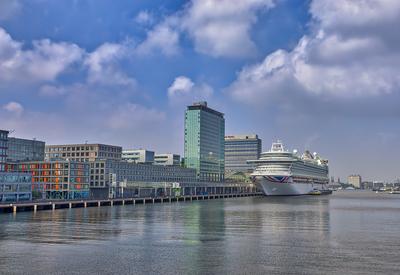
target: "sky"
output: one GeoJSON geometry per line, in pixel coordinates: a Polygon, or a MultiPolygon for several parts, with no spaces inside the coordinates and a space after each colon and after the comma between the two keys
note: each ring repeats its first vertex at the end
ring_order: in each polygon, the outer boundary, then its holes
{"type": "Polygon", "coordinates": [[[120,145],[126,148],[144,148],[161,153],[168,152],[183,154],[184,116],[185,107],[195,101],[206,100],[209,106],[225,114],[227,134],[258,134],[263,141],[263,149],[268,150],[272,141],[280,138],[289,149],[316,151],[330,162],[330,175],[343,180],[350,174],[359,174],[366,180],[381,180],[390,181],[400,178],[400,30],[400,0],[193,0],[189,1],[133,0],[0,0],[0,128],[14,131],[13,136],[43,140],[48,144],[92,142],[120,145]]]}

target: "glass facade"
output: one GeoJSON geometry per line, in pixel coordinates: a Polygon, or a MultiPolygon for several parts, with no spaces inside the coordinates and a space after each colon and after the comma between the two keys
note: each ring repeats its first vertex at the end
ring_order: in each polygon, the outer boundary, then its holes
{"type": "Polygon", "coordinates": [[[30,200],[32,199],[31,182],[31,175],[28,173],[6,172],[0,172],[0,202],[14,202],[30,200]]]}
{"type": "Polygon", "coordinates": [[[259,159],[261,153],[262,147],[262,142],[257,135],[236,135],[232,136],[225,136],[225,172],[226,176],[238,172],[242,172],[246,173],[252,171],[254,167],[250,164],[247,164],[247,160],[254,160],[259,159]]]}
{"type": "Polygon", "coordinates": [[[4,171],[5,170],[5,166],[7,155],[7,149],[8,133],[9,133],[8,131],[0,130],[0,172],[4,171]]]}
{"type": "Polygon", "coordinates": [[[123,182],[125,181],[130,183],[141,182],[145,183],[158,182],[165,182],[194,183],[197,181],[196,176],[196,171],[193,169],[189,169],[178,166],[169,166],[157,165],[139,164],[123,161],[103,160],[90,163],[90,188],[102,188],[110,186],[110,175],[115,174],[117,182],[123,182]]]}
{"type": "Polygon", "coordinates": [[[224,146],[225,124],[224,115],[221,113],[207,107],[207,102],[200,102],[187,107],[185,115],[185,163],[186,167],[196,169],[199,181],[214,182],[222,182],[224,179],[224,146]]]}
{"type": "Polygon", "coordinates": [[[89,197],[89,164],[85,163],[70,161],[44,161],[40,162],[23,162],[10,164],[7,164],[7,171],[24,172],[29,172],[32,177],[31,181],[32,189],[32,194],[34,199],[62,199],[66,200],[71,199],[80,199],[89,197]]]}
{"type": "Polygon", "coordinates": [[[22,161],[43,161],[45,156],[45,142],[41,141],[24,139],[10,137],[8,139],[8,143],[7,160],[11,162],[22,161]]]}

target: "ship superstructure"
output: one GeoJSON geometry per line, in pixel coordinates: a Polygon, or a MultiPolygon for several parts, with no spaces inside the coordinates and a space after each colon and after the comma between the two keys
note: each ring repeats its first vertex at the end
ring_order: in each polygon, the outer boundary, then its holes
{"type": "Polygon", "coordinates": [[[282,142],[278,141],[272,144],[270,151],[262,153],[260,159],[247,161],[251,163],[255,164],[256,168],[252,174],[252,180],[261,186],[265,195],[299,195],[308,194],[316,190],[325,190],[329,182],[328,173],[328,161],[322,158],[316,153],[311,154],[308,150],[301,155],[298,154],[297,149],[292,152],[285,150],[282,142]]]}

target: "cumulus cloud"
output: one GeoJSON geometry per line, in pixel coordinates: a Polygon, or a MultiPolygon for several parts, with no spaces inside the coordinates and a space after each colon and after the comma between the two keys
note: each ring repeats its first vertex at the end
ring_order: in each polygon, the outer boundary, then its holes
{"type": "Polygon", "coordinates": [[[19,116],[23,113],[24,109],[22,105],[20,103],[12,101],[3,106],[3,109],[18,116],[19,116]]]}
{"type": "Polygon", "coordinates": [[[16,80],[23,81],[52,81],[61,73],[74,63],[82,59],[84,51],[75,44],[65,43],[66,42],[54,43],[47,39],[33,41],[33,49],[29,50],[22,50],[22,43],[13,40],[9,34],[4,29],[0,28],[0,79],[7,81],[12,81],[16,80]]]}
{"type": "Polygon", "coordinates": [[[193,0],[186,9],[183,18],[183,27],[194,40],[195,48],[198,52],[216,57],[240,57],[252,55],[256,47],[250,36],[250,29],[257,19],[257,12],[263,9],[273,8],[274,4],[274,0],[193,0]]]}
{"type": "Polygon", "coordinates": [[[148,55],[156,53],[160,53],[166,56],[171,56],[175,55],[179,53],[179,40],[180,34],[178,28],[177,29],[178,18],[172,16],[167,18],[162,22],[157,25],[152,29],[147,32],[147,37],[143,42],[139,44],[135,51],[140,55],[148,55]]]}
{"type": "MultiPolygon", "coordinates": [[[[310,10],[314,19],[315,30],[312,34],[304,36],[292,51],[278,50],[270,54],[260,63],[246,67],[240,71],[237,78],[228,89],[236,100],[242,100],[253,103],[264,102],[267,98],[284,97],[287,102],[296,94],[338,98],[354,98],[394,93],[400,89],[400,76],[397,71],[400,64],[400,54],[399,47],[393,47],[393,37],[390,43],[384,33],[400,23],[400,5],[398,1],[383,0],[379,1],[358,1],[342,0],[338,1],[320,0],[312,2],[310,10]],[[375,31],[371,26],[371,20],[377,26],[384,27],[385,32],[375,31]]],[[[391,32],[392,36],[400,38],[398,32],[391,32]]]]}
{"type": "MultiPolygon", "coordinates": [[[[250,32],[251,28],[257,21],[257,14],[261,11],[274,7],[274,0],[192,0],[181,10],[172,15],[167,17],[147,32],[147,38],[138,46],[137,53],[146,55],[157,52],[170,56],[179,53],[179,42],[181,34],[187,34],[193,41],[195,49],[197,52],[215,57],[228,57],[233,58],[252,56],[256,50],[256,46],[251,38],[250,32]]],[[[136,18],[139,22],[147,22],[150,15],[145,12],[140,12],[136,18]]]]}
{"type": "Polygon", "coordinates": [[[97,83],[102,84],[111,85],[134,86],[136,82],[133,78],[125,74],[120,68],[118,63],[121,59],[126,58],[129,54],[129,45],[122,43],[123,44],[109,43],[104,43],[91,53],[87,57],[84,61],[84,63],[88,68],[88,83],[97,83]]]}
{"type": "Polygon", "coordinates": [[[177,103],[188,104],[194,101],[208,100],[213,94],[213,89],[208,85],[204,83],[196,84],[189,78],[184,76],[176,77],[174,81],[168,89],[167,91],[170,102],[175,104],[177,103]]]}
{"type": "Polygon", "coordinates": [[[135,18],[135,22],[141,25],[149,25],[153,23],[154,21],[153,15],[149,12],[147,11],[140,11],[135,18]]]}

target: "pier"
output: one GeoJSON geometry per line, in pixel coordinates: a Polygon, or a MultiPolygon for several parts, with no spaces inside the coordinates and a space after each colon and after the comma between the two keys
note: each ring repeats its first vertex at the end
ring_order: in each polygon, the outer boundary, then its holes
{"type": "Polygon", "coordinates": [[[204,200],[210,200],[230,198],[235,198],[255,196],[260,196],[263,194],[254,189],[236,189],[228,188],[222,193],[211,193],[189,194],[174,196],[156,196],[124,198],[102,199],[72,200],[34,201],[28,201],[24,202],[0,204],[0,213],[14,213],[26,211],[33,211],[33,212],[45,210],[52,210],[72,208],[78,208],[97,207],[121,205],[127,205],[165,203],[184,202],[188,202],[204,200]]]}

